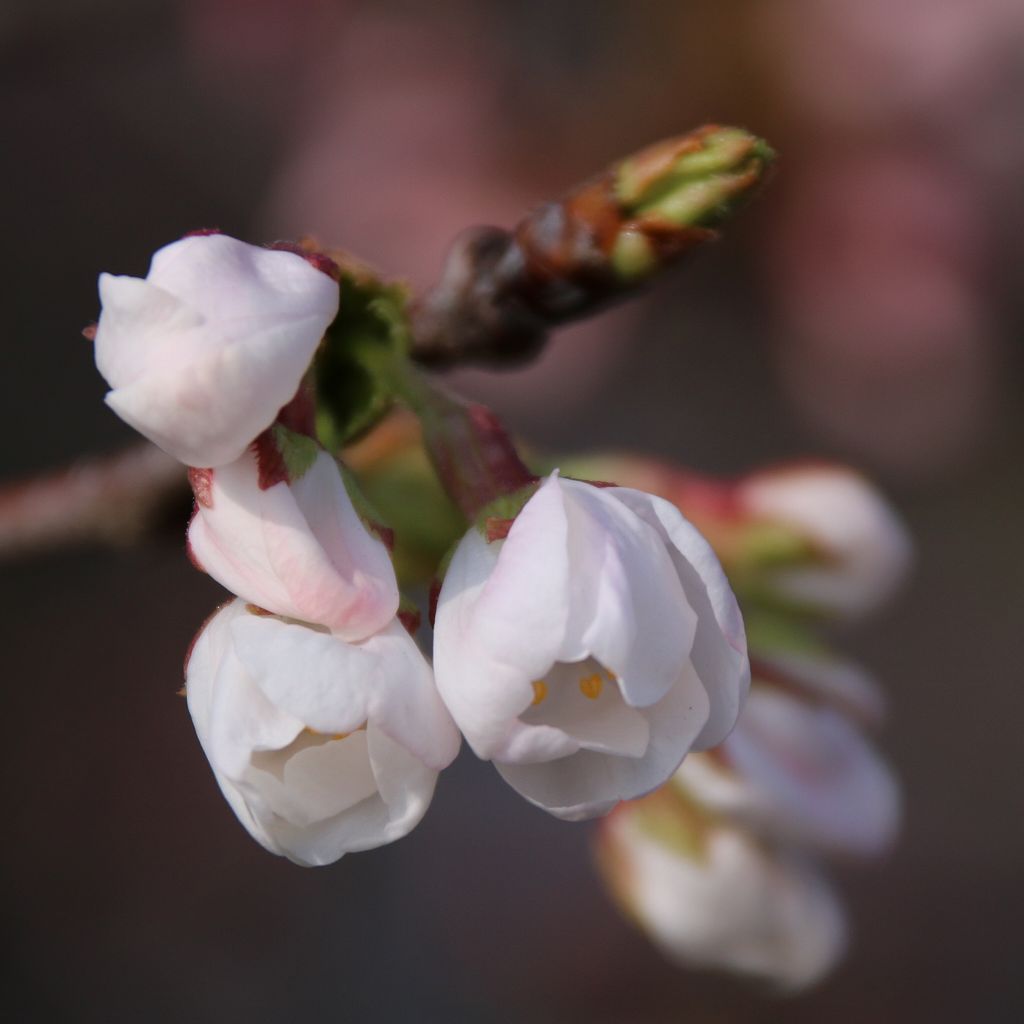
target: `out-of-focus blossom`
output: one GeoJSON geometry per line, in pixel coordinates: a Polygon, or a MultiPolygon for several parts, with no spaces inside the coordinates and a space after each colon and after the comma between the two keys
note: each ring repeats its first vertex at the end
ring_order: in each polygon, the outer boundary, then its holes
{"type": "Polygon", "coordinates": [[[760,841],[741,829],[717,822],[665,790],[643,800],[619,806],[601,825],[597,845],[598,862],[613,894],[626,912],[668,957],[682,965],[721,968],[761,977],[789,990],[811,985],[830,969],[843,952],[846,936],[844,914],[829,884],[812,865],[793,853],[760,841]]]}
{"type": "Polygon", "coordinates": [[[299,441],[312,449],[311,459],[300,473],[288,474],[272,437],[261,437],[260,442],[233,462],[215,469],[191,472],[197,507],[188,532],[189,551],[199,566],[236,595],[275,614],[328,627],[345,640],[361,640],[383,627],[395,616],[399,602],[397,581],[385,545],[370,533],[356,513],[335,460],[307,438],[299,441]],[[281,471],[268,475],[266,462],[272,462],[281,471]]]}
{"type": "Polygon", "coordinates": [[[201,631],[187,664],[186,695],[196,731],[224,795],[249,833],[267,849],[306,866],[327,864],[348,852],[369,849],[403,837],[420,821],[430,802],[438,773],[455,758],[459,736],[435,689],[430,667],[405,629],[396,620],[363,642],[350,645],[327,631],[249,611],[243,600],[236,600],[219,610],[201,631]]]}
{"type": "Polygon", "coordinates": [[[157,251],[145,279],[102,274],[99,283],[102,311],[95,332],[96,365],[112,388],[105,400],[121,418],[184,463],[201,467],[220,466],[237,459],[251,442],[274,421],[280,409],[293,397],[324,333],[338,310],[338,283],[296,253],[255,247],[219,233],[186,237],[157,251]]]}
{"type": "Polygon", "coordinates": [[[885,599],[904,577],[910,561],[910,543],[905,529],[878,492],[860,475],[844,467],[809,464],[756,473],[740,482],[735,496],[744,514],[754,520],[773,523],[793,531],[808,550],[808,557],[795,566],[782,562],[777,568],[764,570],[765,585],[788,600],[838,614],[856,615],[869,611],[885,599]]]}
{"type": "Polygon", "coordinates": [[[687,757],[675,780],[710,810],[755,827],[759,832],[834,853],[869,856],[878,854],[892,842],[899,821],[899,795],[891,771],[856,727],[835,708],[816,704],[759,681],[756,677],[737,727],[716,751],[687,757]]]}
{"type": "Polygon", "coordinates": [[[472,528],[456,549],[441,589],[436,618],[434,654],[439,690],[477,756],[494,761],[504,778],[528,800],[562,818],[577,819],[603,814],[619,801],[644,794],[666,781],[692,746],[709,747],[721,741],[734,724],[750,679],[740,610],[717,561],[704,538],[668,502],[634,490],[598,487],[553,474],[541,485],[512,523],[505,539],[490,539],[472,528]]]}
{"type": "Polygon", "coordinates": [[[619,454],[569,460],[570,471],[651,491],[670,501],[707,537],[741,596],[764,597],[819,613],[855,616],[870,611],[886,599],[904,578],[911,558],[911,544],[905,528],[885,498],[859,473],[843,465],[820,462],[792,463],[730,480],[708,478],[655,460],[619,454]]]}

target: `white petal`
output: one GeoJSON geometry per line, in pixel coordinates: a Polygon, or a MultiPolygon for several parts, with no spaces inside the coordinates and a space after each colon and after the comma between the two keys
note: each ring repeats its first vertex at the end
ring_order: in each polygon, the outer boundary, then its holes
{"type": "Polygon", "coordinates": [[[265,250],[219,235],[186,238],[156,253],[147,281],[104,275],[99,282],[103,307],[96,334],[96,363],[113,388],[106,401],[121,417],[182,462],[202,467],[219,466],[236,459],[294,395],[324,332],[337,311],[338,285],[294,253],[265,250]]]}
{"type": "Polygon", "coordinates": [[[711,712],[704,730],[695,743],[696,750],[719,744],[734,726],[749,689],[750,673],[742,616],[728,581],[710,545],[673,505],[661,498],[624,488],[614,488],[610,491],[638,515],[658,530],[668,543],[671,556],[688,601],[696,613],[698,625],[690,657],[710,698],[711,712]]]}
{"type": "MultiPolygon", "coordinates": [[[[553,664],[563,639],[568,613],[568,561],[565,512],[557,482],[550,480],[544,483],[516,520],[506,540],[490,544],[474,529],[466,534],[453,555],[439,597],[435,622],[434,662],[437,685],[445,703],[477,755],[487,759],[505,748],[523,728],[516,719],[533,701],[532,680],[540,678],[553,664]]],[[[564,747],[564,737],[552,732],[551,741],[564,747]]]]}
{"type": "Polygon", "coordinates": [[[722,748],[733,770],[727,772],[713,763],[683,763],[678,779],[700,800],[721,813],[729,813],[773,835],[835,853],[863,856],[877,855],[892,843],[899,823],[899,791],[892,774],[885,763],[848,720],[831,708],[814,706],[766,686],[754,686],[738,726],[722,748]]]}
{"type": "Polygon", "coordinates": [[[688,665],[687,671],[661,702],[641,712],[648,721],[650,737],[645,754],[640,758],[599,753],[587,750],[544,763],[529,764],[495,763],[503,778],[528,800],[558,817],[568,820],[580,820],[604,814],[620,801],[637,798],[662,785],[675,771],[707,720],[708,704],[705,691],[688,665]]]}
{"type": "Polygon", "coordinates": [[[557,665],[545,678],[546,693],[543,700],[530,707],[520,718],[527,725],[543,725],[560,730],[583,749],[622,756],[641,757],[646,751],[650,734],[647,719],[641,711],[626,704],[617,685],[603,676],[599,666],[592,661],[557,665]],[[584,696],[579,680],[592,676],[599,680],[600,692],[594,697],[584,696]]]}
{"type": "Polygon", "coordinates": [[[570,619],[559,661],[573,661],[591,654],[619,676],[626,701],[639,708],[660,701],[674,683],[680,665],[690,654],[697,623],[661,536],[614,495],[613,489],[603,489],[576,481],[562,481],[568,513],[571,574],[570,619]]]}
{"type": "Polygon", "coordinates": [[[321,451],[310,468],[294,485],[282,482],[264,490],[259,487],[256,457],[250,450],[234,462],[212,472],[209,507],[200,506],[189,528],[189,543],[199,564],[222,585],[262,608],[280,615],[328,626],[345,639],[358,640],[375,632],[393,618],[398,608],[398,587],[386,547],[368,533],[351,504],[336,463],[321,451]]]}
{"type": "Polygon", "coordinates": [[[621,875],[621,893],[631,913],[668,957],[685,965],[723,968],[761,976],[789,989],[801,989],[820,979],[836,963],[845,946],[846,929],[843,911],[829,884],[809,863],[785,852],[766,849],[735,828],[715,828],[707,838],[702,856],[689,857],[645,832],[626,808],[608,820],[601,840],[609,844],[621,875]]]}

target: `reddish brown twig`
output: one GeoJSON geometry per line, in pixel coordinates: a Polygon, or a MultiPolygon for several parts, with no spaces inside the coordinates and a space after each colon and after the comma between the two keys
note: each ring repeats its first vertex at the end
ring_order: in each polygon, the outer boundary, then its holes
{"type": "Polygon", "coordinates": [[[126,545],[168,530],[184,531],[191,496],[184,466],[152,445],[142,443],[114,456],[84,460],[53,474],[8,485],[0,491],[0,559],[21,556],[44,550],[91,543],[126,545]]]}

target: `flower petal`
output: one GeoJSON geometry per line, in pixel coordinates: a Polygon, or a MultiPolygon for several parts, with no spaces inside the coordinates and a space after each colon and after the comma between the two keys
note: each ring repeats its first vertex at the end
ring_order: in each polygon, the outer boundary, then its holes
{"type": "Polygon", "coordinates": [[[397,583],[386,548],[366,530],[352,506],[336,464],[328,454],[320,452],[310,469],[294,484],[283,482],[260,489],[256,457],[250,450],[234,462],[212,471],[209,506],[200,506],[189,528],[189,543],[196,559],[218,582],[258,606],[279,615],[328,626],[344,639],[359,640],[381,628],[395,616],[399,601],[397,583]]]}
{"type": "Polygon", "coordinates": [[[611,488],[612,493],[659,532],[669,545],[669,551],[687,598],[697,615],[698,626],[690,656],[710,699],[711,711],[707,724],[695,744],[695,749],[704,749],[719,744],[734,726],[749,689],[750,673],[742,615],[727,579],[710,545],[673,505],[660,498],[626,488],[611,488]]]}

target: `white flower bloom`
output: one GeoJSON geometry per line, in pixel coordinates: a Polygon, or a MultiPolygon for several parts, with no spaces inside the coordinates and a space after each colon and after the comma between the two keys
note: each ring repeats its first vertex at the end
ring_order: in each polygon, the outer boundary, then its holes
{"type": "Polygon", "coordinates": [[[763,845],[739,829],[707,823],[706,831],[692,838],[697,846],[677,843],[671,827],[644,821],[643,803],[623,806],[603,821],[598,840],[599,862],[613,891],[625,909],[668,958],[683,965],[726,969],[765,978],[789,990],[804,988],[821,978],[841,957],[847,939],[844,913],[830,885],[812,864],[791,853],[763,845]]]}
{"type": "Polygon", "coordinates": [[[771,574],[772,587],[789,599],[828,610],[838,614],[858,615],[870,610],[886,599],[906,575],[911,555],[911,544],[905,528],[878,492],[860,475],[844,467],[807,464],[756,473],[738,484],[738,500],[749,516],[787,526],[803,536],[817,555],[813,564],[779,568],[771,574]]]}
{"type": "Polygon", "coordinates": [[[102,308],[95,335],[95,357],[98,368],[112,388],[105,400],[120,417],[183,463],[205,467],[223,465],[239,457],[250,442],[273,422],[279,410],[293,397],[325,331],[338,310],[339,290],[336,282],[295,253],[259,248],[220,234],[186,237],[157,251],[145,279],[102,274],[98,282],[102,308]]]}
{"type": "Polygon", "coordinates": [[[757,678],[736,727],[716,753],[692,756],[683,763],[675,779],[702,804],[771,835],[835,853],[862,856],[876,855],[890,845],[899,826],[900,806],[898,786],[886,763],[847,718],[832,707],[817,705],[758,682],[757,678]]]}
{"type": "Polygon", "coordinates": [[[527,799],[561,818],[579,819],[602,814],[618,802],[651,791],[669,778],[690,748],[717,745],[732,728],[750,682],[742,620],[732,593],[711,548],[671,504],[641,492],[562,479],[555,473],[544,482],[515,519],[506,539],[490,543],[473,528],[456,549],[440,592],[435,627],[435,668],[440,692],[477,756],[494,761],[504,778],[527,799]]]}
{"type": "Polygon", "coordinates": [[[196,731],[223,793],[244,826],[267,849],[308,867],[333,862],[345,853],[376,847],[405,836],[421,819],[431,800],[438,772],[455,759],[459,736],[435,689],[429,666],[411,637],[396,620],[361,644],[348,644],[327,632],[272,617],[250,613],[242,600],[235,600],[218,611],[199,634],[187,665],[186,696],[196,731]]]}
{"type": "Polygon", "coordinates": [[[396,614],[399,602],[397,581],[386,547],[363,525],[346,491],[339,469],[333,458],[321,450],[307,470],[295,480],[281,479],[274,483],[261,478],[257,455],[251,449],[232,463],[192,476],[197,496],[196,512],[188,530],[189,551],[198,565],[229,590],[253,604],[276,614],[329,627],[344,640],[361,640],[385,626],[396,614]]]}

